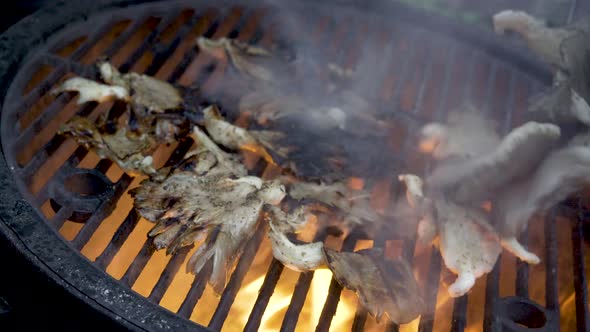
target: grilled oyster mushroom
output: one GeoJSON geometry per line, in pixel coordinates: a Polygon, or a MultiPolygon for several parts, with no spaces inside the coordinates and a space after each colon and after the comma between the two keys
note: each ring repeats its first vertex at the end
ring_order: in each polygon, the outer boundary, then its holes
{"type": "Polygon", "coordinates": [[[425,227],[429,227],[427,233],[432,240],[438,235],[441,254],[447,268],[458,275],[457,280],[447,288],[452,297],[462,296],[472,288],[477,278],[491,271],[501,251],[500,240],[493,227],[488,223],[485,215],[478,210],[456,204],[442,197],[425,199],[420,189],[419,177],[407,174],[400,176],[400,180],[406,184],[407,190],[407,195],[410,205],[423,210],[420,211],[427,223],[425,227]]]}
{"type": "Polygon", "coordinates": [[[587,101],[578,94],[571,86],[570,81],[564,81],[553,87],[535,99],[528,108],[529,116],[533,121],[542,121],[551,122],[557,124],[566,124],[579,122],[590,126],[590,106],[587,101]]]}
{"type": "Polygon", "coordinates": [[[533,122],[529,122],[511,131],[492,153],[477,158],[473,158],[459,162],[448,162],[438,166],[426,180],[429,190],[445,192],[455,201],[459,203],[480,203],[491,197],[495,191],[536,167],[541,160],[547,155],[560,136],[560,128],[554,125],[533,122]]]}
{"type": "Polygon", "coordinates": [[[590,100],[590,30],[587,32],[580,32],[564,40],[561,44],[561,52],[563,60],[567,65],[568,71],[561,74],[559,80],[546,92],[537,97],[529,108],[529,114],[534,120],[541,121],[550,121],[557,124],[564,124],[580,122],[586,125],[590,125],[590,107],[588,103],[590,100]]]}
{"type": "Polygon", "coordinates": [[[445,200],[434,200],[440,239],[440,251],[446,266],[459,277],[448,288],[449,294],[453,297],[462,296],[473,287],[475,280],[492,270],[501,251],[500,240],[494,229],[486,220],[485,216],[476,210],[466,208],[445,200]]]}
{"type": "Polygon", "coordinates": [[[89,102],[94,101],[99,103],[111,100],[122,100],[126,101],[130,99],[129,90],[124,87],[106,85],[87,79],[79,77],[73,77],[65,81],[58,87],[52,90],[52,94],[56,95],[65,92],[78,92],[78,97],[77,104],[80,105],[89,102]]]}
{"type": "Polygon", "coordinates": [[[421,290],[413,275],[410,265],[402,258],[395,260],[385,259],[381,250],[377,249],[364,250],[357,252],[337,252],[325,247],[324,251],[326,262],[338,282],[344,287],[355,291],[364,307],[379,320],[384,313],[394,322],[400,324],[408,323],[414,319],[423,312],[425,306],[421,290]]]}
{"type": "Polygon", "coordinates": [[[247,44],[234,39],[221,38],[214,40],[203,37],[198,37],[196,43],[200,49],[207,52],[211,55],[218,58],[228,58],[232,65],[242,74],[248,77],[267,82],[271,82],[275,79],[271,70],[265,66],[261,64],[258,58],[262,58],[268,62],[273,56],[271,52],[263,48],[247,44]]]}
{"type": "Polygon", "coordinates": [[[236,155],[225,152],[210,139],[198,126],[194,126],[190,136],[199,144],[196,149],[194,149],[188,152],[187,157],[192,155],[201,153],[204,151],[208,151],[213,154],[216,160],[219,164],[219,169],[236,176],[243,176],[247,175],[247,170],[243,164],[240,161],[236,155]]]}
{"type": "Polygon", "coordinates": [[[590,181],[590,148],[588,144],[588,135],[584,134],[575,138],[568,146],[553,152],[543,161],[532,175],[524,181],[508,186],[506,191],[501,194],[497,203],[498,209],[498,228],[503,238],[504,247],[525,261],[535,263],[540,261],[538,257],[528,251],[518,243],[517,239],[533,214],[538,211],[545,211],[564,200],[571,194],[584,188],[590,181]]]}
{"type": "Polygon", "coordinates": [[[108,158],[115,162],[123,169],[132,173],[147,174],[153,174],[155,171],[151,154],[157,146],[157,142],[150,135],[143,133],[135,133],[130,131],[125,128],[119,128],[114,134],[104,133],[100,132],[95,123],[86,118],[75,116],[64,125],[60,129],[58,133],[72,137],[77,143],[82,145],[89,149],[93,149],[101,158],[108,158]]]}
{"type": "Polygon", "coordinates": [[[180,91],[170,84],[164,81],[156,79],[152,77],[132,72],[126,74],[122,74],[113,66],[108,62],[104,61],[97,64],[102,78],[106,83],[127,89],[130,93],[130,97],[133,103],[139,106],[145,107],[148,111],[157,113],[180,108],[183,101],[180,91]]]}
{"type": "Polygon", "coordinates": [[[236,178],[219,163],[210,151],[204,150],[199,153],[194,153],[177,167],[161,170],[158,175],[145,181],[133,191],[135,207],[144,218],[157,223],[149,235],[154,237],[154,243],[157,248],[167,248],[167,252],[171,253],[180,248],[203,236],[198,234],[204,232],[210,239],[203,244],[191,258],[187,266],[188,271],[198,273],[209,259],[213,260],[213,269],[209,281],[216,292],[221,292],[225,286],[227,273],[233,266],[235,259],[246,242],[255,231],[263,206],[267,204],[278,204],[285,196],[284,187],[275,181],[264,181],[260,178],[247,176],[236,178]]]}
{"type": "Polygon", "coordinates": [[[293,243],[286,234],[295,232],[302,228],[306,223],[308,218],[305,207],[300,207],[290,214],[286,213],[276,206],[269,206],[268,216],[270,228],[268,235],[271,241],[273,256],[287,267],[293,270],[302,272],[316,269],[323,263],[324,259],[322,250],[323,246],[323,242],[305,243],[293,243]]]}
{"type": "Polygon", "coordinates": [[[252,152],[263,157],[268,162],[275,163],[267,149],[275,152],[282,157],[286,157],[289,152],[289,148],[283,147],[279,147],[276,142],[284,137],[283,133],[271,131],[264,131],[248,130],[236,126],[226,121],[221,115],[218,108],[214,105],[212,105],[203,110],[204,118],[204,125],[212,139],[216,142],[228,148],[235,150],[243,150],[252,152]]]}
{"type": "Polygon", "coordinates": [[[338,182],[331,184],[320,184],[309,182],[298,182],[290,185],[288,189],[289,196],[298,200],[312,200],[337,209],[337,213],[340,213],[346,226],[380,224],[383,218],[370,206],[370,195],[364,191],[353,192],[347,188],[345,184],[338,182]]]}
{"type": "Polygon", "coordinates": [[[588,25],[579,24],[558,28],[553,28],[547,27],[546,23],[522,11],[504,10],[494,15],[493,20],[494,28],[497,33],[502,34],[506,31],[514,31],[521,35],[526,41],[530,49],[535,53],[544,61],[560,68],[567,68],[567,64],[563,60],[560,50],[563,41],[577,34],[588,30],[588,25]]]}

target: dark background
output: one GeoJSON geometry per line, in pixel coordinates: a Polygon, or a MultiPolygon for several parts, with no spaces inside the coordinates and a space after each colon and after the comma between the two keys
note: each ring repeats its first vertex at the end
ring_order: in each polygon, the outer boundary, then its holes
{"type": "Polygon", "coordinates": [[[2,1],[2,7],[0,11],[0,33],[5,31],[9,27],[17,22],[24,17],[32,13],[43,5],[54,3],[59,1],[57,0],[28,0],[23,1],[13,0],[9,0],[7,1],[2,1]]]}

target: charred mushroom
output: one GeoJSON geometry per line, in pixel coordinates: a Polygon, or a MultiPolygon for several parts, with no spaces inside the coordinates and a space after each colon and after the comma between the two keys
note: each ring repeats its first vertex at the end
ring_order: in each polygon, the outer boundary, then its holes
{"type": "Polygon", "coordinates": [[[267,82],[276,80],[271,70],[260,62],[259,58],[263,58],[268,62],[272,56],[271,52],[263,48],[243,43],[234,39],[221,38],[214,40],[203,37],[196,38],[198,47],[202,50],[217,58],[227,58],[236,69],[242,74],[248,77],[267,82]]]}
{"type": "Polygon", "coordinates": [[[115,162],[123,169],[135,173],[152,175],[155,171],[151,154],[157,146],[155,139],[148,134],[131,132],[125,128],[120,128],[113,134],[101,132],[94,122],[86,118],[75,116],[59,129],[59,134],[70,136],[78,143],[89,149],[93,149],[101,158],[108,158],[115,162]]]}
{"type": "Polygon", "coordinates": [[[384,258],[381,250],[375,249],[364,250],[357,252],[338,252],[325,248],[324,250],[326,261],[336,280],[344,287],[356,292],[363,306],[378,319],[385,313],[393,322],[400,324],[409,323],[424,311],[424,302],[421,290],[415,279],[410,265],[402,258],[391,260],[384,258]]]}
{"type": "Polygon", "coordinates": [[[219,144],[234,150],[243,150],[252,152],[264,158],[267,162],[274,163],[273,157],[269,154],[268,150],[272,151],[283,157],[287,156],[289,149],[285,147],[280,147],[277,142],[285,136],[281,132],[248,130],[236,126],[226,121],[221,115],[218,108],[213,104],[204,110],[204,125],[212,139],[219,144]]]}

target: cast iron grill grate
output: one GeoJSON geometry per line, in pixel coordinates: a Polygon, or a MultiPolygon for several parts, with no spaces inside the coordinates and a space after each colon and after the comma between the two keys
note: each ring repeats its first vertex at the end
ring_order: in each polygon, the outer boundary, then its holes
{"type": "MultiPolygon", "coordinates": [[[[182,273],[186,259],[195,248],[187,247],[171,258],[153,251],[145,235],[150,224],[134,211],[127,191],[141,181],[125,173],[109,160],[104,160],[70,140],[56,134],[59,125],[74,115],[96,118],[110,109],[110,117],[122,118],[125,107],[119,103],[76,105],[73,95],[50,96],[50,89],[71,75],[97,78],[93,63],[104,55],[122,71],[136,71],[188,87],[199,87],[214,99],[224,94],[219,81],[228,66],[194,48],[196,36],[236,38],[254,44],[269,45],[274,42],[305,43],[343,67],[353,68],[363,47],[392,48],[393,56],[383,64],[389,74],[382,83],[376,108],[398,124],[388,147],[411,169],[430,167],[427,163],[410,153],[412,142],[405,138],[427,120],[440,120],[464,99],[469,99],[500,122],[504,131],[522,122],[522,112],[529,98],[547,83],[547,76],[517,55],[468,38],[453,37],[448,28],[437,32],[437,21],[412,23],[409,19],[387,20],[342,3],[344,17],[332,15],[328,6],[311,4],[294,12],[314,33],[304,34],[282,31],[276,12],[264,6],[224,3],[214,7],[197,3],[175,1],[164,4],[152,3],[110,10],[65,27],[32,52],[20,68],[6,96],[2,113],[2,140],[4,156],[21,193],[47,223],[94,265],[120,281],[117,287],[105,291],[117,293],[124,284],[154,303],[214,330],[232,327],[246,286],[259,279],[240,328],[250,331],[259,329],[278,290],[289,284],[290,299],[277,314],[281,331],[305,330],[304,321],[311,317],[316,331],[328,331],[346,299],[354,298],[333,279],[322,286],[328,289],[315,316],[306,312],[315,272],[293,273],[269,256],[262,230],[254,234],[241,257],[220,299],[212,298],[206,283],[210,265],[194,277],[182,273]]],[[[578,330],[590,330],[583,236],[584,208],[576,206],[565,209],[557,209],[532,226],[522,237],[544,259],[540,267],[530,267],[503,255],[487,278],[482,278],[469,295],[453,300],[445,297],[445,271],[438,251],[411,241],[389,238],[366,239],[362,233],[353,231],[345,239],[327,229],[316,232],[315,239],[331,241],[347,252],[363,246],[384,247],[387,252],[406,256],[423,278],[428,309],[414,325],[401,327],[387,322],[376,323],[359,305],[345,327],[354,331],[379,329],[388,331],[407,330],[431,331],[452,330],[520,331],[526,326],[555,330],[574,314],[578,330]],[[569,291],[575,295],[575,312],[563,312],[563,295],[569,291]]],[[[162,146],[154,153],[160,165],[174,165],[193,144],[189,138],[173,146],[162,146]]],[[[393,177],[365,185],[372,187],[375,205],[383,207],[388,198],[400,191],[393,177]]],[[[259,160],[249,160],[251,170],[265,177],[276,175],[276,169],[259,160]]],[[[393,17],[399,18],[416,13],[394,5],[393,17]]],[[[239,117],[237,121],[246,125],[247,118],[239,117]]]]}

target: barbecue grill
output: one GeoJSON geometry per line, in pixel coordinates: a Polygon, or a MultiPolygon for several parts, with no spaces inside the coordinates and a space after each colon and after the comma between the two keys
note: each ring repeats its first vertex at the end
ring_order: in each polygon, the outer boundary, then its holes
{"type": "MultiPolygon", "coordinates": [[[[0,233],[35,267],[82,302],[129,329],[153,331],[243,329],[248,331],[279,328],[283,331],[315,330],[460,331],[555,331],[559,328],[590,332],[584,227],[587,216],[583,196],[568,201],[533,223],[520,239],[541,256],[542,264],[530,267],[503,253],[492,272],[480,280],[468,295],[450,300],[443,285],[448,274],[436,249],[392,236],[372,238],[354,230],[345,236],[326,228],[309,235],[345,252],[374,245],[393,255],[402,255],[412,262],[420,284],[424,286],[427,309],[416,322],[403,326],[373,319],[356,301],[354,296],[323,271],[294,273],[273,259],[261,229],[252,236],[220,298],[215,297],[207,285],[208,267],[195,276],[184,273],[184,262],[196,248],[188,247],[171,257],[153,250],[146,235],[150,225],[134,211],[127,191],[141,180],[125,173],[116,165],[56,133],[60,124],[76,114],[94,119],[107,111],[114,120],[122,115],[126,107],[117,102],[77,106],[73,95],[51,96],[50,89],[71,75],[98,78],[93,62],[105,56],[122,72],[135,71],[189,87],[199,87],[210,100],[220,99],[224,92],[219,82],[228,65],[201,52],[193,45],[196,36],[235,38],[253,44],[312,45],[325,57],[345,68],[353,67],[363,47],[382,49],[392,44],[393,56],[383,64],[389,74],[382,82],[375,107],[397,126],[384,150],[403,162],[382,180],[364,183],[372,189],[375,206],[382,207],[401,190],[393,177],[403,170],[427,169],[430,163],[412,153],[410,136],[427,121],[444,119],[447,110],[458,107],[461,100],[469,99],[499,122],[505,132],[522,122],[528,98],[551,83],[551,73],[528,52],[480,28],[438,17],[388,1],[304,1],[289,5],[289,14],[313,33],[298,34],[284,27],[275,3],[230,1],[104,1],[67,2],[40,11],[8,30],[0,41],[0,80],[2,105],[1,140],[0,233]],[[338,16],[332,13],[337,4],[338,16]]],[[[156,165],[175,165],[194,143],[188,138],[172,146],[161,146],[156,152],[156,165]]],[[[251,161],[251,171],[270,178],[277,170],[261,161],[251,161]]],[[[237,121],[244,124],[248,119],[238,116],[237,121]]]]}

